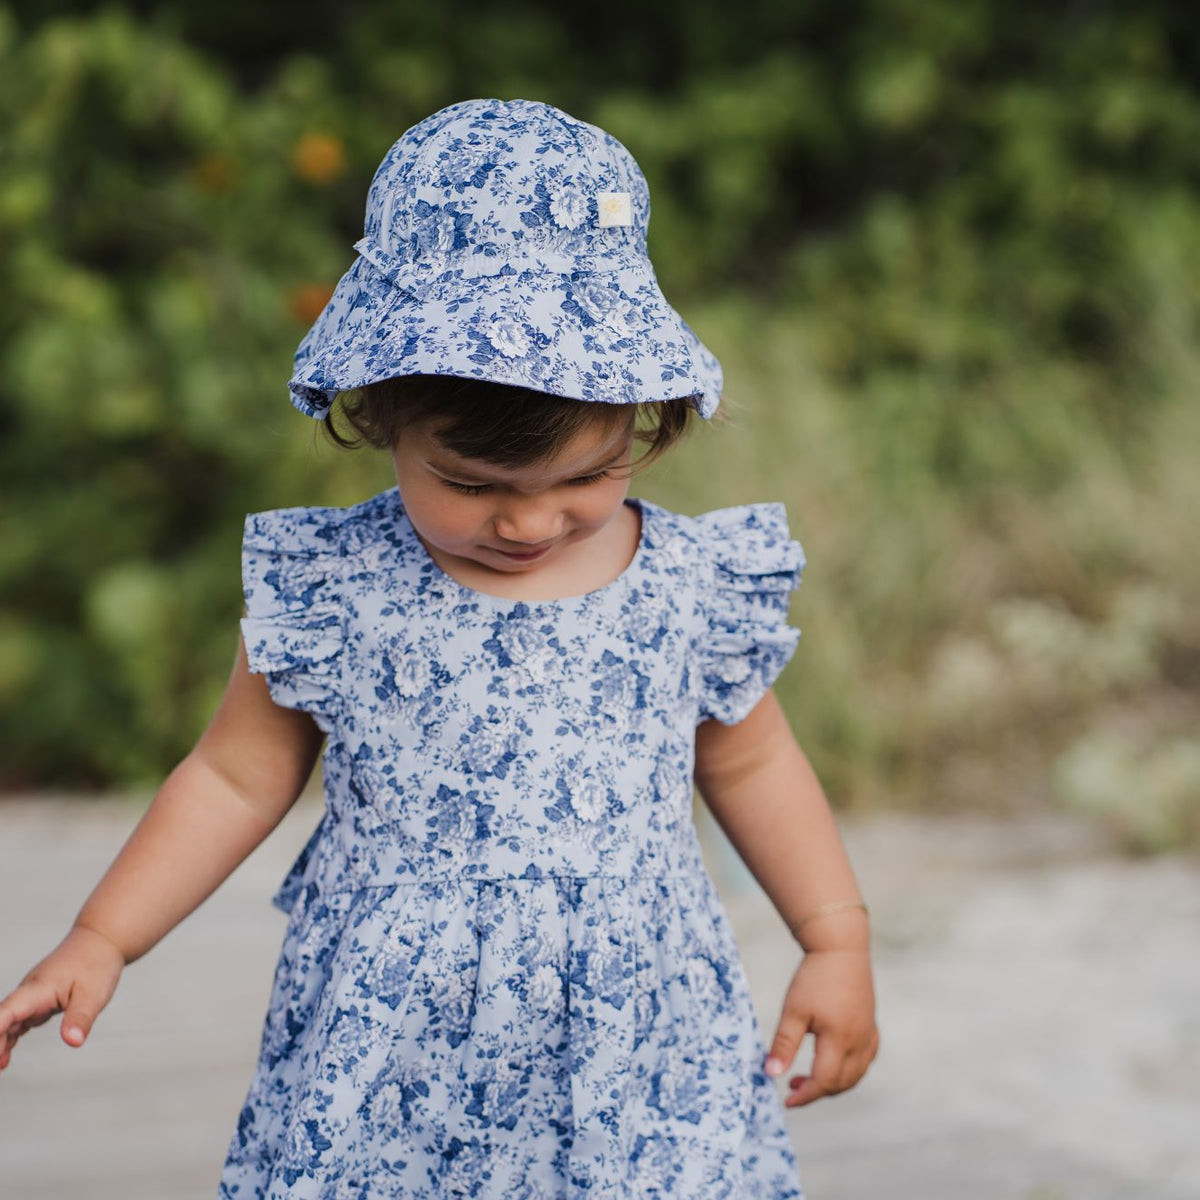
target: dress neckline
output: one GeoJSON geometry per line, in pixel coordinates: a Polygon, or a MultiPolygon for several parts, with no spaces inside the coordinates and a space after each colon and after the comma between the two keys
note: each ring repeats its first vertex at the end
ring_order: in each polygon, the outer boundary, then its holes
{"type": "Polygon", "coordinates": [[[424,571],[428,571],[442,586],[462,597],[480,604],[508,608],[521,604],[531,608],[554,608],[596,600],[628,585],[643,566],[647,540],[647,524],[651,506],[641,497],[626,497],[623,503],[637,508],[640,516],[640,526],[638,544],[630,561],[622,572],[610,582],[588,592],[568,596],[543,599],[528,599],[496,595],[470,587],[449,574],[433,559],[417,534],[403,506],[398,487],[392,490],[396,509],[424,571]]]}

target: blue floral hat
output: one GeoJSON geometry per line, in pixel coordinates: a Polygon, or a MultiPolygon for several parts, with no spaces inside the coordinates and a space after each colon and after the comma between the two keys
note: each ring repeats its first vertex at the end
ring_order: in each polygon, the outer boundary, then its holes
{"type": "Polygon", "coordinates": [[[440,374],[483,379],[587,401],[634,403],[687,397],[706,420],[716,410],[724,383],[720,364],[665,299],[645,249],[650,210],[647,182],[629,151],[615,137],[548,104],[526,100],[474,99],[451,104],[414,125],[392,146],[375,174],[367,199],[364,237],[353,246],[359,255],[298,347],[289,388],[293,405],[312,418],[323,418],[339,392],[402,374],[440,374]]]}

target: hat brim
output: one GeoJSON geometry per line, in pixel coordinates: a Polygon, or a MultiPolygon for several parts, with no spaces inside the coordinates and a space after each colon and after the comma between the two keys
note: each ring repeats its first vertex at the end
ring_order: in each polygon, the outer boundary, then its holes
{"type": "Polygon", "coordinates": [[[338,393],[387,378],[413,374],[442,374],[516,385],[579,400],[622,404],[688,398],[705,420],[717,409],[723,385],[721,365],[664,297],[647,258],[627,259],[610,269],[563,272],[533,269],[461,280],[453,271],[410,290],[393,282],[361,255],[338,283],[332,297],[299,346],[289,389],[293,405],[309,416],[322,419],[338,393]]]}

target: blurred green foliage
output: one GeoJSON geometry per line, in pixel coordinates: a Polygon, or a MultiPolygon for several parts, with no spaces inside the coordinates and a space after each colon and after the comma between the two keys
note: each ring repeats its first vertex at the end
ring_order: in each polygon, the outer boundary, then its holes
{"type": "Polygon", "coordinates": [[[236,644],[239,539],[244,512],[289,504],[353,502],[392,482],[383,457],[334,452],[285,401],[293,349],[352,256],[371,173],[400,132],[440,106],[471,95],[543,98],[610,130],[632,150],[651,183],[650,250],[665,291],[723,360],[735,428],[706,428],[641,483],[663,502],[690,512],[751,499],[783,498],[811,562],[794,614],[807,635],[780,688],[799,735],[837,804],[977,804],[1056,801],[1101,811],[1132,845],[1153,848],[1199,838],[1200,578],[1188,514],[1200,510],[1194,467],[1200,300],[1200,17],[1168,1],[1057,6],[978,0],[747,1],[734,13],[710,0],[578,10],[525,4],[288,6],[154,4],[86,10],[44,2],[0,6],[0,619],[0,787],[152,785],[192,744],[216,705],[236,644]]]}

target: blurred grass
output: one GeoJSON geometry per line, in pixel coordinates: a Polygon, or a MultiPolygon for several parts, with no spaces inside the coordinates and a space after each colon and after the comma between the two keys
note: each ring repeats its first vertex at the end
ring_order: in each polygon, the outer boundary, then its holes
{"type": "MultiPolygon", "coordinates": [[[[693,323],[723,359],[736,429],[703,429],[662,473],[663,491],[685,511],[757,499],[783,499],[809,561],[792,616],[806,634],[778,687],[800,739],[834,797],[852,806],[1021,811],[1030,806],[1061,804],[1097,816],[1132,850],[1152,851],[1197,841],[1200,830],[1200,702],[1200,581],[1192,529],[1200,505],[1200,474],[1194,469],[1200,422],[1194,382],[1200,361],[1192,344],[1163,346],[1171,387],[1118,444],[1099,427],[1089,407],[1070,412],[1042,398],[1086,385],[1063,363],[1032,373],[1019,361],[955,395],[954,406],[982,457],[968,487],[942,477],[932,443],[923,460],[903,430],[881,422],[854,391],[824,383],[812,367],[819,324],[807,310],[791,313],[743,304],[704,311],[693,323]],[[1029,454],[1047,453],[1060,446],[1056,473],[1026,470],[1029,454]]],[[[924,395],[937,385],[919,372],[884,383],[897,410],[920,419],[924,395]]]]}
{"type": "MultiPolygon", "coordinates": [[[[1200,24],[1159,3],[1089,16],[973,0],[868,5],[858,15],[828,0],[790,10],[749,0],[736,25],[705,0],[648,32],[607,27],[574,42],[562,30],[586,15],[479,11],[472,37],[416,5],[356,10],[320,45],[247,62],[208,21],[203,52],[170,25],[117,8],[37,19],[0,4],[0,644],[0,788],[152,786],[193,743],[218,701],[236,644],[240,526],[245,511],[292,504],[351,503],[393,482],[385,458],[337,453],[285,401],[293,349],[351,259],[369,178],[385,149],[412,122],[464,95],[535,96],[611,129],[643,165],[654,198],[649,247],[666,294],[723,361],[732,426],[701,428],[634,488],[686,513],[758,499],[782,499],[810,561],[793,611],[805,637],[779,688],[803,745],[839,807],[1070,807],[1097,817],[1134,851],[1200,843],[1200,577],[1191,514],[1199,510],[1200,205],[1194,148],[1200,135],[1200,24]],[[653,74],[669,43],[670,77],[653,74]]],[[[161,7],[183,29],[189,10],[161,7]]]]}

